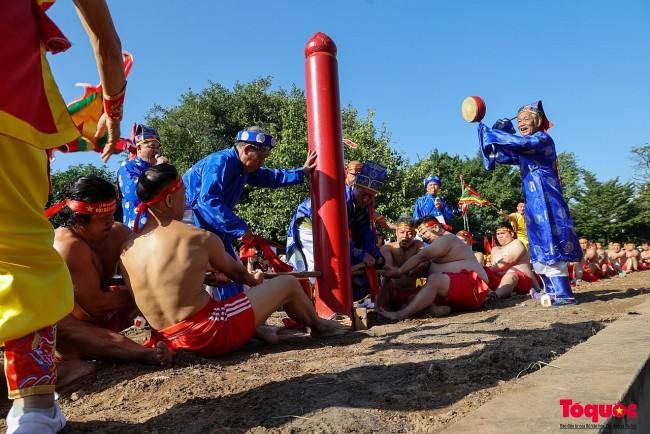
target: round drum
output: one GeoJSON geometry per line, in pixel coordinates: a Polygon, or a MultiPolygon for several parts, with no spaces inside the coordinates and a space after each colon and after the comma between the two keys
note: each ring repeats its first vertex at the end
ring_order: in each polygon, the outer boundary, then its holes
{"type": "Polygon", "coordinates": [[[484,100],[478,96],[472,96],[465,98],[462,104],[462,115],[464,119],[468,122],[480,122],[484,117],[486,112],[486,108],[484,100]]]}

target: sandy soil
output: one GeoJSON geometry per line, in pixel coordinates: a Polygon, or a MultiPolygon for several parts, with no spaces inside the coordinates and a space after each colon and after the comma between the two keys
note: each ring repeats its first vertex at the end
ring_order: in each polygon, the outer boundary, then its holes
{"type": "MultiPolygon", "coordinates": [[[[61,391],[60,404],[68,420],[64,433],[304,433],[373,433],[438,432],[514,385],[522,377],[586,340],[623,315],[634,314],[634,306],[647,300],[650,293],[650,270],[581,286],[576,293],[580,305],[563,308],[544,308],[523,295],[488,304],[479,312],[459,313],[436,319],[423,316],[399,323],[390,323],[373,313],[369,313],[370,329],[328,339],[313,339],[300,330],[282,329],[279,345],[270,347],[253,340],[231,355],[218,360],[205,359],[189,353],[178,353],[173,368],[161,369],[133,364],[96,363],[95,372],[61,391]]],[[[149,332],[130,328],[126,333],[138,342],[144,342],[149,332]]],[[[270,322],[280,324],[284,314],[278,311],[270,322]]],[[[9,404],[5,401],[0,404],[2,415],[6,414],[9,404]]]]}

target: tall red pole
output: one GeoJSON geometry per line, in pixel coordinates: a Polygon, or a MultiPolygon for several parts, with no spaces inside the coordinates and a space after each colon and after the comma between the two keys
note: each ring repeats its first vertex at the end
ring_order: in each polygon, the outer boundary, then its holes
{"type": "Polygon", "coordinates": [[[337,50],[335,43],[324,33],[318,32],[310,38],[305,47],[306,95],[309,150],[318,152],[317,166],[311,180],[312,215],[315,269],[322,271],[323,276],[316,280],[315,290],[316,308],[319,315],[327,317],[335,313],[342,313],[352,317],[352,296],[351,267],[345,190],[341,116],[338,75],[337,50]]]}

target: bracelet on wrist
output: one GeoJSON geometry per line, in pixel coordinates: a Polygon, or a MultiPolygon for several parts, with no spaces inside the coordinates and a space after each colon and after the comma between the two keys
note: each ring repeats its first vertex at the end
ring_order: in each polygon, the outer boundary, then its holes
{"type": "Polygon", "coordinates": [[[125,82],[123,89],[116,95],[112,96],[104,95],[103,102],[104,111],[110,119],[117,121],[121,121],[123,117],[123,107],[126,87],[127,83],[125,82]]]}

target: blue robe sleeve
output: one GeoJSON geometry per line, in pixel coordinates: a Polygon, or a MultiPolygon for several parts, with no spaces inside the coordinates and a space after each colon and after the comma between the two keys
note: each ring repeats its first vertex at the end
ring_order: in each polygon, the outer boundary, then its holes
{"type": "Polygon", "coordinates": [[[504,143],[508,142],[509,138],[514,137],[520,137],[498,130],[489,128],[483,124],[479,122],[478,132],[482,161],[486,170],[494,170],[496,163],[503,164],[519,165],[519,158],[516,152],[500,145],[504,143]]]}
{"type": "Polygon", "coordinates": [[[270,169],[265,167],[261,167],[248,175],[247,184],[257,187],[274,188],[290,186],[304,182],[304,172],[302,168],[292,169],[270,169]]]}
{"type": "Polygon", "coordinates": [[[416,201],[414,208],[413,215],[413,219],[417,221],[417,220],[425,215],[426,215],[423,209],[423,201],[424,197],[419,197],[416,201]]]}
{"type": "Polygon", "coordinates": [[[203,173],[202,181],[197,201],[195,207],[195,212],[198,211],[203,219],[211,228],[214,232],[226,234],[232,238],[239,238],[248,230],[248,226],[245,221],[238,217],[226,203],[225,198],[229,192],[224,191],[224,185],[232,184],[227,178],[234,176],[239,176],[239,171],[228,170],[228,165],[226,169],[217,172],[203,173]]]}

